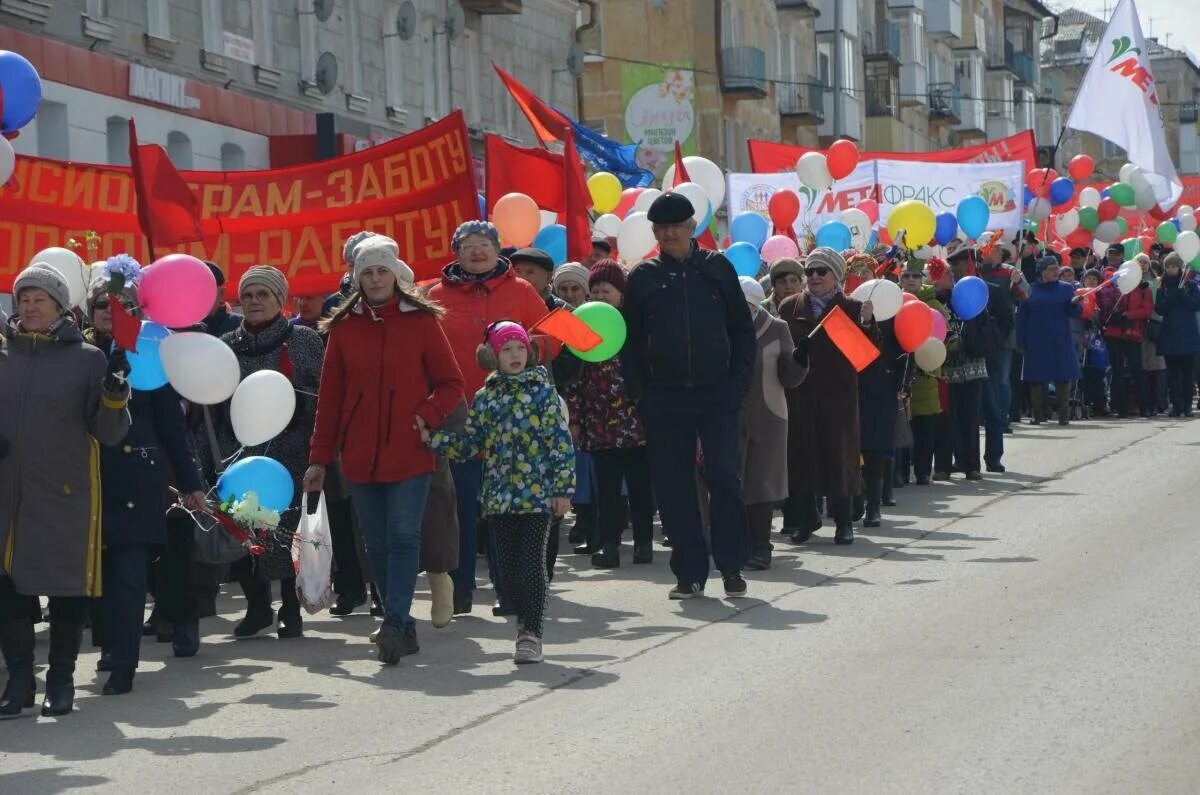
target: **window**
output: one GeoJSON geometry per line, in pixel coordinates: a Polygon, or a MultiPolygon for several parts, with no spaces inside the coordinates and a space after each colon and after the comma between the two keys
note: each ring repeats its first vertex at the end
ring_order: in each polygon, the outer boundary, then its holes
{"type": "Polygon", "coordinates": [[[364,95],[364,61],[362,51],[362,42],[361,19],[358,4],[352,2],[347,5],[345,32],[345,51],[349,72],[345,85],[345,89],[348,93],[360,96],[364,95]]]}
{"type": "Polygon", "coordinates": [[[193,158],[192,145],[189,137],[181,132],[173,131],[168,134],[167,141],[167,150],[168,156],[174,165],[180,169],[193,169],[193,158]]]}
{"type": "Polygon", "coordinates": [[[831,76],[831,44],[828,42],[819,42],[818,47],[817,61],[819,82],[827,88],[832,87],[831,76]]]}
{"type": "Polygon", "coordinates": [[[388,6],[384,19],[384,35],[383,39],[385,95],[386,107],[403,108],[404,104],[402,57],[403,43],[396,31],[400,5],[396,2],[391,2],[388,6]]]}
{"type": "Polygon", "coordinates": [[[203,49],[207,52],[215,54],[224,54],[224,44],[222,10],[221,0],[201,0],[200,5],[203,45],[203,49]]]}
{"type": "Polygon", "coordinates": [[[155,38],[166,40],[170,40],[170,13],[168,0],[147,0],[147,34],[155,38]]]}
{"type": "Polygon", "coordinates": [[[256,65],[270,67],[274,65],[274,54],[273,50],[274,38],[274,18],[270,6],[270,0],[252,0],[252,25],[256,65]]]}
{"type": "Polygon", "coordinates": [[[856,44],[856,40],[839,33],[842,37],[842,66],[839,80],[845,92],[853,94],[857,88],[856,67],[859,61],[856,44]]]}
{"type": "Polygon", "coordinates": [[[36,126],[37,152],[39,156],[64,160],[69,159],[69,130],[66,104],[43,100],[38,111],[36,126]]]}
{"type": "Polygon", "coordinates": [[[129,120],[121,116],[109,116],[104,125],[104,135],[105,141],[108,145],[108,165],[113,166],[129,166],[129,120]]]}
{"type": "Polygon", "coordinates": [[[222,144],[220,152],[221,167],[222,171],[234,171],[245,170],[245,156],[243,148],[236,144],[227,142],[222,144]]]}

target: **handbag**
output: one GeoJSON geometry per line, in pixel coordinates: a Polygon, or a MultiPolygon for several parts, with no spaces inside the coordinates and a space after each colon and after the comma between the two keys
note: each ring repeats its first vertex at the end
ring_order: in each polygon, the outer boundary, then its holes
{"type": "MultiPolygon", "coordinates": [[[[215,516],[203,513],[189,514],[193,525],[192,542],[192,557],[194,561],[207,564],[222,565],[235,562],[247,556],[249,552],[243,542],[230,535],[215,516]]],[[[170,509],[188,514],[183,508],[178,506],[170,509]]]]}
{"type": "Polygon", "coordinates": [[[901,400],[898,404],[894,437],[894,449],[901,449],[913,446],[913,437],[908,414],[908,404],[906,400],[901,400]]]}

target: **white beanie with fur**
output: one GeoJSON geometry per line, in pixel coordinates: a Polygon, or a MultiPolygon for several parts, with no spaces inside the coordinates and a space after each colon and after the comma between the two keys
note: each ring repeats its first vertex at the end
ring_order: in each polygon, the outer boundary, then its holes
{"type": "Polygon", "coordinates": [[[362,274],[368,267],[383,266],[393,273],[398,284],[410,286],[414,284],[415,276],[411,268],[398,257],[398,246],[392,238],[380,235],[373,235],[358,243],[354,250],[352,281],[355,287],[359,286],[362,274]]]}

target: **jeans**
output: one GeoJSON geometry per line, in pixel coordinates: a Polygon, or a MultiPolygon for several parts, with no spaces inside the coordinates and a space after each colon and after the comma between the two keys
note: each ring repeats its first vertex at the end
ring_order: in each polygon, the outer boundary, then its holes
{"type": "Polygon", "coordinates": [[[385,624],[401,629],[414,623],[410,613],[419,568],[422,519],[432,475],[426,473],[400,482],[388,483],[348,484],[360,522],[366,554],[370,562],[385,609],[385,624]]]}
{"type": "Polygon", "coordinates": [[[983,379],[960,383],[949,384],[949,403],[954,442],[953,449],[957,468],[964,473],[980,472],[979,416],[984,383],[983,379]]]}
{"type": "Polygon", "coordinates": [[[454,589],[457,594],[471,594],[476,587],[476,557],[478,553],[479,498],[482,478],[482,462],[477,460],[462,462],[451,462],[450,467],[456,494],[459,531],[459,563],[452,575],[454,582],[454,589]]]}
{"type": "Polygon", "coordinates": [[[1165,357],[1172,413],[1178,415],[1192,412],[1192,404],[1194,393],[1194,359],[1192,355],[1171,355],[1165,357]]]}
{"type": "Polygon", "coordinates": [[[983,390],[982,411],[985,428],[985,442],[984,459],[988,464],[995,465],[1000,464],[1004,451],[1004,429],[1008,422],[1012,398],[1011,370],[1013,354],[1012,350],[1003,350],[987,356],[986,361],[988,377],[983,390]]]}

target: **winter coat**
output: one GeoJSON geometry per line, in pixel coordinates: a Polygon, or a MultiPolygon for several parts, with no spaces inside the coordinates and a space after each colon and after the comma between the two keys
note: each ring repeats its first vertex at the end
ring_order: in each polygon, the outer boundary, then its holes
{"type": "MultiPolygon", "coordinates": [[[[1113,308],[1101,316],[1104,323],[1104,335],[1109,338],[1140,342],[1145,339],[1145,326],[1153,311],[1154,301],[1148,284],[1144,281],[1128,294],[1120,297],[1113,308]]],[[[1105,288],[1098,291],[1099,295],[1113,288],[1105,288]]]]}
{"type": "Polygon", "coordinates": [[[538,365],[512,377],[498,372],[490,375],[476,395],[463,430],[458,433],[443,429],[432,434],[431,443],[433,449],[455,461],[468,460],[483,455],[483,475],[480,500],[483,515],[550,513],[550,499],[574,494],[575,458],[563,402],[555,391],[545,368],[538,365]]]}
{"type": "MultiPolygon", "coordinates": [[[[858,390],[858,373],[826,334],[821,332],[810,340],[809,373],[801,385],[787,391],[788,417],[788,473],[790,490],[836,497],[855,496],[860,492],[860,436],[858,390]]],[[[821,317],[814,316],[808,293],[804,292],[784,299],[780,308],[780,318],[788,324],[793,340],[809,336],[824,315],[838,305],[852,320],[860,317],[862,304],[840,293],[833,296],[821,317]]],[[[868,335],[874,338],[876,331],[874,322],[863,328],[868,335]]]]}
{"type": "MultiPolygon", "coordinates": [[[[1012,317],[1018,310],[1019,302],[1026,300],[1031,292],[1030,284],[1026,279],[1024,273],[1010,265],[1002,265],[993,269],[985,268],[980,271],[979,276],[990,285],[997,288],[998,293],[996,297],[1007,305],[1007,315],[1012,317]],[[1010,281],[1014,272],[1021,273],[1021,277],[1015,285],[1010,281]]],[[[1009,329],[1003,350],[1012,350],[1016,349],[1015,329],[1009,329]]],[[[989,300],[993,297],[989,289],[989,300]]]]}
{"type": "Polygon", "coordinates": [[[529,283],[518,277],[506,260],[501,260],[497,271],[482,281],[465,276],[456,262],[444,269],[440,280],[429,289],[429,297],[443,306],[446,312],[442,320],[442,328],[450,344],[464,380],[464,392],[469,403],[484,383],[486,374],[476,360],[476,349],[483,340],[487,326],[503,319],[519,323],[527,329],[547,314],[546,304],[536,290],[529,283]]]}
{"type": "Polygon", "coordinates": [[[401,298],[376,308],[358,305],[330,329],[308,461],[328,467],[340,452],[341,471],[350,483],[398,483],[435,470],[435,458],[416,430],[414,416],[420,416],[430,428],[439,428],[450,413],[464,400],[462,376],[438,317],[401,298]]]}
{"type": "MultiPolygon", "coordinates": [[[[186,427],[186,418],[179,396],[169,384],[154,390],[132,390],[128,406],[131,418],[129,431],[119,444],[100,446],[103,518],[103,546],[109,547],[131,544],[164,544],[167,538],[166,510],[171,501],[168,497],[168,485],[173,484],[182,493],[205,490],[186,427]]],[[[89,343],[96,344],[105,353],[111,355],[111,340],[98,339],[92,328],[83,334],[89,343]]]]}
{"type": "Polygon", "coordinates": [[[45,333],[35,334],[18,331],[19,320],[10,320],[5,344],[0,350],[0,568],[12,578],[17,594],[58,597],[99,596],[102,591],[100,559],[102,542],[100,444],[116,445],[125,437],[130,425],[127,387],[118,392],[107,392],[102,385],[108,367],[103,353],[85,342],[71,318],[63,317],[45,333]]]}
{"type": "Polygon", "coordinates": [[[797,364],[793,359],[794,343],[786,323],[774,317],[766,309],[760,309],[753,317],[757,341],[754,368],[749,390],[744,398],[740,421],[740,446],[745,503],[749,505],[780,502],[787,499],[789,493],[787,460],[788,420],[787,390],[799,386],[808,374],[808,367],[797,364]]]}
{"type": "MultiPolygon", "coordinates": [[[[940,369],[934,374],[926,373],[915,367],[915,362],[911,368],[914,372],[910,392],[909,412],[912,417],[930,416],[941,414],[942,410],[939,394],[940,369]]],[[[918,296],[922,302],[946,316],[949,314],[945,307],[936,295],[936,289],[931,285],[923,285],[920,289],[918,296]]],[[[948,335],[947,342],[952,341],[948,335]]]]}
{"type": "Polygon", "coordinates": [[[1200,286],[1193,275],[1181,284],[1180,278],[1164,277],[1155,302],[1155,311],[1163,317],[1157,340],[1157,352],[1164,356],[1200,355],[1200,328],[1196,313],[1200,311],[1200,286]]]}
{"type": "Polygon", "coordinates": [[[878,345],[881,354],[858,375],[858,392],[861,452],[892,453],[895,448],[896,427],[899,408],[899,394],[904,385],[907,368],[907,355],[895,338],[893,320],[878,322],[878,345]]]}
{"type": "Polygon", "coordinates": [[[617,359],[613,358],[602,362],[585,364],[582,376],[577,384],[568,390],[566,395],[570,424],[579,427],[579,448],[586,451],[639,447],[646,444],[644,430],[636,406],[627,393],[621,367],[617,359]]]}
{"type": "Polygon", "coordinates": [[[1082,305],[1073,302],[1074,290],[1069,284],[1053,281],[1036,283],[1028,300],[1023,303],[1017,317],[1017,345],[1024,350],[1021,380],[1030,383],[1045,383],[1078,380],[1081,376],[1079,360],[1072,334],[1071,319],[1082,315],[1082,305]]]}
{"type": "Polygon", "coordinates": [[[208,334],[219,337],[237,330],[243,322],[243,316],[230,310],[227,304],[222,303],[216,310],[202,321],[208,334]]]}

